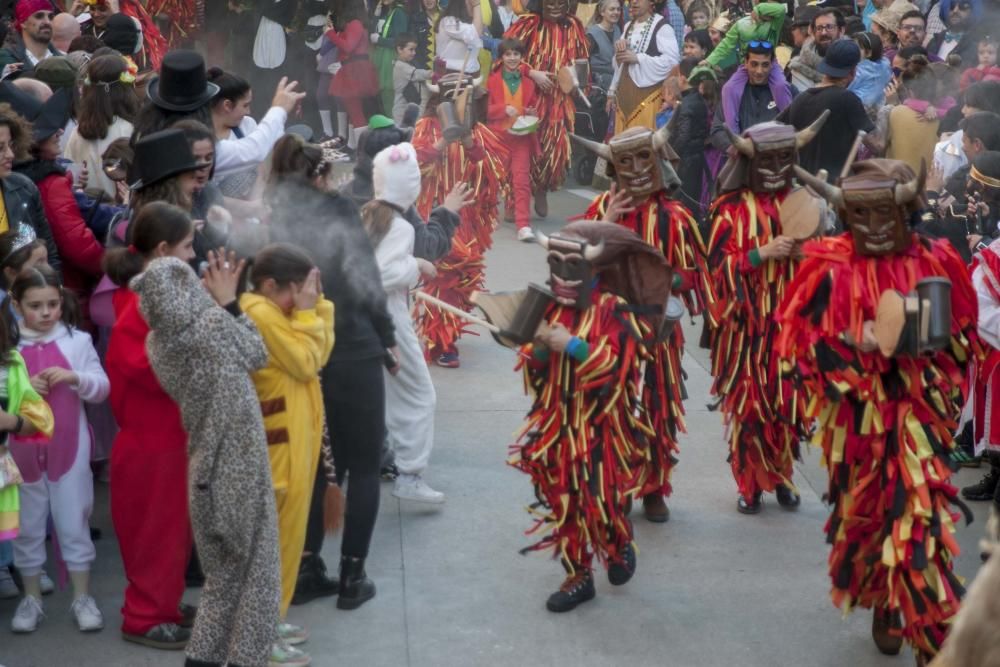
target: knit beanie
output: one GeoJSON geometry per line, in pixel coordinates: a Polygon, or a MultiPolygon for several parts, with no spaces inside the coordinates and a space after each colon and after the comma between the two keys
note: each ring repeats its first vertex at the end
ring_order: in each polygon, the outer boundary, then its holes
{"type": "Polygon", "coordinates": [[[421,184],[420,171],[414,147],[409,143],[401,143],[383,150],[374,157],[373,186],[375,199],[383,201],[405,210],[412,206],[419,196],[421,184]]]}

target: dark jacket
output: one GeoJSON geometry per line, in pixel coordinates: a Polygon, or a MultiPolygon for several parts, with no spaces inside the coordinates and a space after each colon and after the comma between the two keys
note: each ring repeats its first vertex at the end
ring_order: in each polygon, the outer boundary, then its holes
{"type": "MultiPolygon", "coordinates": [[[[414,227],[415,236],[413,253],[415,257],[433,262],[448,254],[452,246],[452,237],[460,222],[459,215],[441,206],[432,210],[429,221],[425,222],[412,205],[402,216],[414,227]]],[[[374,198],[370,172],[366,174],[355,167],[354,178],[341,188],[341,192],[350,197],[359,208],[374,198]]]]}
{"type": "MultiPolygon", "coordinates": [[[[34,67],[27,58],[25,45],[21,39],[17,38],[14,46],[0,49],[0,71],[9,64],[18,63],[23,63],[24,67],[18,76],[23,76],[31,74],[34,70],[34,67]]],[[[55,56],[64,55],[50,43],[48,49],[51,55],[55,56]]]]}
{"type": "Polygon", "coordinates": [[[3,199],[8,218],[9,230],[16,230],[21,223],[27,224],[33,228],[38,238],[44,241],[48,249],[48,264],[58,272],[62,269],[58,251],[47,219],[45,215],[39,190],[28,177],[15,172],[0,181],[3,199]]]}
{"type": "MultiPolygon", "coordinates": [[[[961,38],[949,55],[956,54],[961,57],[961,65],[959,69],[963,70],[969,67],[975,67],[978,63],[978,44],[984,33],[980,30],[971,27],[964,32],[961,38]]],[[[947,31],[943,31],[932,37],[926,48],[929,54],[937,55],[944,41],[947,31]]]]}
{"type": "Polygon", "coordinates": [[[38,189],[41,199],[44,213],[62,262],[63,283],[81,298],[92,288],[103,274],[101,265],[105,248],[85,223],[73,193],[72,176],[61,166],[52,160],[33,160],[15,165],[17,172],[31,179],[38,189]]]}
{"type": "Polygon", "coordinates": [[[386,298],[374,252],[361,221],[358,208],[351,199],[341,194],[320,192],[306,183],[286,182],[272,195],[269,202],[272,213],[270,227],[272,240],[297,244],[309,251],[321,273],[325,296],[335,304],[335,346],[330,361],[360,360],[383,357],[386,349],[396,345],[394,326],[387,309],[386,298]]]}
{"type": "Polygon", "coordinates": [[[706,145],[709,135],[709,112],[704,100],[696,88],[690,88],[682,93],[681,101],[670,122],[670,144],[681,159],[676,172],[681,181],[681,200],[696,216],[700,218],[700,204],[705,166],[705,155],[706,145]]]}

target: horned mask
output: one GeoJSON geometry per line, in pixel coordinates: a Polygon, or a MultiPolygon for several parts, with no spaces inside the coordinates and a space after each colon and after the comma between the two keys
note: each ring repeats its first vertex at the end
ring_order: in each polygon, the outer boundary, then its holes
{"type": "Polygon", "coordinates": [[[857,252],[862,255],[879,256],[897,253],[907,249],[913,240],[908,222],[920,206],[927,168],[922,164],[920,176],[915,175],[909,166],[899,160],[871,159],[851,165],[851,174],[841,180],[839,186],[831,184],[797,166],[795,170],[800,180],[815,190],[835,207],[845,225],[852,232],[857,252]]]}
{"type": "Polygon", "coordinates": [[[795,131],[793,126],[773,121],[756,125],[743,132],[742,136],[735,135],[728,127],[724,126],[732,144],[742,156],[749,160],[749,186],[752,191],[760,193],[774,193],[791,189],[793,182],[793,167],[797,162],[798,150],[814,139],[830,113],[827,109],[817,120],[803,130],[795,131]]]}
{"type": "Polygon", "coordinates": [[[629,193],[634,203],[640,203],[660,191],[672,192],[681,185],[671,162],[679,159],[669,145],[669,136],[666,126],[655,132],[647,128],[635,127],[616,135],[606,144],[571,135],[574,140],[606,161],[608,165],[608,175],[616,179],[619,189],[629,193]]]}

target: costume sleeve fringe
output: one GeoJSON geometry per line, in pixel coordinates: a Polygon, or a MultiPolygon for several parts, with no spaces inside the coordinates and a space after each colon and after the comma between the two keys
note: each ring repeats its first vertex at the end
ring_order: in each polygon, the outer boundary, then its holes
{"type": "Polygon", "coordinates": [[[911,249],[896,256],[875,258],[856,255],[849,234],[807,244],[805,260],[778,314],[783,328],[777,350],[795,379],[809,394],[807,416],[819,424],[812,441],[823,450],[824,462],[830,472],[829,500],[835,507],[826,529],[832,548],[829,562],[834,602],[846,611],[854,607],[888,606],[903,612],[903,637],[917,648],[933,655],[939,649],[964,591],[960,581],[952,572],[952,563],[959,550],[954,537],[956,488],[952,486],[949,453],[954,446],[953,436],[968,390],[966,372],[969,361],[983,353],[976,333],[977,303],[966,267],[946,242],[916,238],[911,249]],[[863,322],[874,318],[879,297],[887,288],[908,292],[920,278],[944,276],[952,281],[952,337],[950,346],[932,355],[887,359],[877,352],[864,353],[846,343],[843,333],[849,331],[860,341],[863,322]]]}
{"type": "Polygon", "coordinates": [[[564,354],[552,353],[545,364],[524,362],[532,358],[532,345],[523,346],[519,366],[534,397],[533,405],[510,455],[509,464],[529,475],[539,501],[529,509],[536,519],[527,533],[541,537],[523,551],[550,549],[575,564],[589,564],[592,553],[605,562],[618,560],[631,539],[631,526],[623,511],[626,497],[635,493],[633,472],[645,452],[644,431],[635,421],[642,415],[636,400],[642,352],[639,342],[643,327],[629,314],[617,311],[623,300],[606,293],[598,293],[591,308],[579,313],[553,305],[546,318],[551,323],[559,320],[590,345],[590,355],[581,363],[564,354]]]}

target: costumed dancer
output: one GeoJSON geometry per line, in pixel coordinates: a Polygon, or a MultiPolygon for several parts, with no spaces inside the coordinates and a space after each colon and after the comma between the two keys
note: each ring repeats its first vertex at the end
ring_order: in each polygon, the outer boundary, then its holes
{"type": "MultiPolygon", "coordinates": [[[[139,64],[148,64],[148,69],[158,71],[163,57],[168,49],[168,45],[152,18],[150,11],[137,0],[83,0],[81,10],[88,11],[92,19],[81,26],[83,34],[93,35],[99,39],[103,38],[109,18],[114,14],[121,13],[133,19],[137,24],[142,38],[139,50],[132,59],[139,64]]],[[[74,10],[78,6],[74,2],[74,10]]],[[[145,70],[145,66],[139,68],[145,70]]]]}
{"type": "MultiPolygon", "coordinates": [[[[412,140],[421,169],[422,189],[415,207],[422,218],[428,219],[434,207],[443,203],[455,186],[464,182],[475,195],[475,203],[460,210],[460,226],[455,231],[450,252],[436,262],[438,277],[425,281],[425,292],[467,311],[472,310],[471,295],[483,289],[485,277],[484,253],[492,246],[492,234],[499,221],[499,197],[506,181],[510,157],[502,139],[484,124],[475,122],[460,140],[449,142],[444,139],[444,130],[437,114],[437,106],[455,91],[453,79],[451,83],[427,83],[432,92],[425,115],[416,124],[412,140]]],[[[456,342],[465,331],[465,323],[454,315],[435,308],[426,308],[420,314],[418,324],[429,358],[442,367],[457,368],[460,362],[456,342]]],[[[479,79],[470,82],[466,76],[464,85],[478,86],[479,79]]]]}
{"type": "Polygon", "coordinates": [[[874,609],[872,635],[881,653],[897,654],[904,640],[912,646],[919,666],[939,651],[965,589],[951,568],[959,549],[955,537],[957,490],[950,482],[953,436],[967,393],[966,371],[970,361],[981,353],[977,330],[977,302],[966,266],[947,241],[924,237],[913,232],[923,201],[924,172],[918,178],[903,161],[875,159],[853,164],[837,187],[797,167],[797,174],[835,207],[848,232],[805,244],[799,268],[775,317],[781,327],[775,357],[782,357],[795,382],[809,396],[805,419],[818,424],[811,442],[821,447],[829,478],[828,498],[834,509],[825,531],[832,549],[829,561],[833,603],[847,611],[857,606],[874,609]]]}
{"type": "Polygon", "coordinates": [[[607,97],[615,101],[614,128],[618,133],[633,127],[653,128],[661,105],[661,92],[663,82],[680,61],[677,38],[667,18],[656,13],[653,0],[633,0],[630,4],[631,19],[625,26],[621,40],[616,44],[615,55],[616,67],[607,97]]]}
{"type": "Polygon", "coordinates": [[[537,106],[537,111],[540,122],[538,133],[541,151],[534,156],[531,170],[535,211],[541,218],[548,215],[547,191],[556,191],[562,185],[570,160],[569,134],[574,130],[575,105],[571,94],[565,93],[553,83],[552,77],[564,67],[573,67],[576,60],[585,60],[589,58],[585,32],[581,21],[569,12],[569,0],[535,0],[542,7],[539,13],[521,15],[503,36],[520,40],[525,47],[524,60],[532,69],[529,75],[540,88],[537,106]]]}
{"type": "Polygon", "coordinates": [[[546,607],[552,612],[567,612],[596,595],[591,567],[595,556],[608,567],[609,583],[622,586],[634,575],[637,555],[625,506],[634,494],[635,467],[644,455],[649,424],[636,424],[643,417],[638,398],[644,339],[650,334],[649,322],[628,311],[630,306],[667,301],[671,274],[660,252],[620,225],[590,221],[572,223],[550,237],[538,233],[539,243],[547,249],[553,298],[544,311],[534,340],[520,347],[519,364],[534,401],[508,463],[530,476],[538,502],[529,509],[537,518],[529,534],[547,533],[524,551],[552,549],[568,572],[562,586],[547,599],[546,607]],[[643,296],[658,288],[659,293],[649,299],[643,296]]]}
{"type": "Polygon", "coordinates": [[[191,48],[195,39],[205,25],[205,8],[206,0],[147,0],[146,11],[153,17],[163,16],[169,18],[168,31],[165,37],[169,49],[186,47],[191,48]]]}
{"type": "Polygon", "coordinates": [[[721,195],[714,201],[708,214],[712,224],[708,261],[711,273],[705,275],[705,293],[715,294],[706,311],[709,323],[714,396],[718,397],[730,445],[730,462],[739,492],[737,511],[755,515],[762,507],[762,491],[775,492],[780,505],[792,509],[801,501],[792,483],[793,462],[799,455],[799,443],[807,434],[803,414],[803,394],[780,374],[773,348],[779,329],[772,317],[798,264],[791,255],[796,243],[783,232],[779,208],[791,188],[798,149],[813,138],[830,112],[825,112],[812,126],[797,132],[790,126],[770,121],[745,130],[740,138],[726,128],[736,152],[721,172],[717,186],[721,195]]]}
{"type": "MultiPolygon", "coordinates": [[[[674,272],[673,289],[680,293],[688,310],[694,314],[701,313],[705,305],[702,289],[707,275],[706,250],[696,221],[685,205],[671,196],[680,183],[672,164],[677,158],[670,147],[666,127],[656,132],[636,127],[618,134],[606,145],[572,135],[574,139],[606,160],[618,186],[593,200],[584,217],[617,223],[637,233],[642,240],[661,251],[674,272]]],[[[685,395],[681,362],[684,344],[683,330],[675,326],[670,337],[654,345],[652,363],[647,367],[644,382],[643,403],[653,423],[655,434],[646,464],[642,469],[641,490],[645,517],[654,522],[666,522],[670,516],[664,497],[671,494],[670,478],[679,451],[677,435],[685,430],[683,402],[685,395]]]]}

